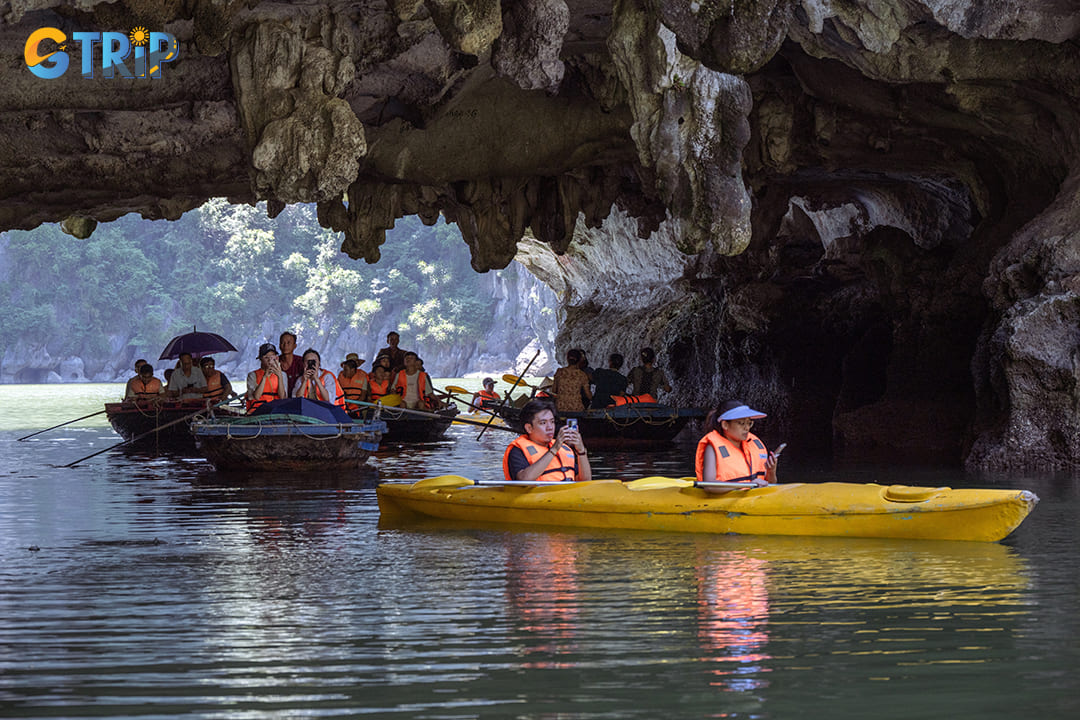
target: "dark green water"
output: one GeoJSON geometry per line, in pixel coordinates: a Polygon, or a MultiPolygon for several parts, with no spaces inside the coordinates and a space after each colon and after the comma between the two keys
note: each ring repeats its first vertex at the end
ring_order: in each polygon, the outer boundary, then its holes
{"type": "MultiPolygon", "coordinates": [[[[0,403],[9,422],[0,435],[0,717],[284,718],[313,716],[431,718],[1014,718],[1075,718],[1080,712],[1080,481],[1061,475],[970,477],[953,471],[883,467],[826,470],[800,466],[797,447],[785,451],[783,481],[845,480],[1028,488],[1043,500],[1017,532],[1000,544],[747,537],[447,526],[380,528],[374,489],[376,481],[451,473],[495,477],[508,436],[459,428],[441,443],[383,451],[356,475],[311,477],[221,476],[198,458],[159,458],[113,450],[71,470],[57,467],[119,440],[108,427],[90,422],[15,443],[22,434],[93,410],[98,396],[60,404],[54,390],[0,387],[0,403]]],[[[692,447],[656,453],[593,452],[597,474],[687,474],[692,447]]]]}

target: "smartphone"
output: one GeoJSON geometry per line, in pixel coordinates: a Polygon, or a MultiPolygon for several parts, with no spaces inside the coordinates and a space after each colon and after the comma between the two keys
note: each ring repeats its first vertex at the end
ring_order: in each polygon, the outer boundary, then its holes
{"type": "Polygon", "coordinates": [[[578,428],[578,422],[576,418],[568,418],[566,422],[566,426],[575,430],[579,429],[578,428]]]}
{"type": "Polygon", "coordinates": [[[313,359],[309,359],[307,362],[307,368],[311,369],[315,369],[316,361],[313,359]]]}
{"type": "Polygon", "coordinates": [[[781,443],[773,452],[774,457],[779,457],[782,452],[786,447],[787,443],[781,443]]]}

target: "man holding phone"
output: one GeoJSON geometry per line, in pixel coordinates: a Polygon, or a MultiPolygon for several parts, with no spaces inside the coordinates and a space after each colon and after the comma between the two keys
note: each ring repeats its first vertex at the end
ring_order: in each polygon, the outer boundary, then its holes
{"type": "Polygon", "coordinates": [[[310,348],[304,352],[302,359],[303,373],[296,381],[292,390],[292,396],[333,403],[344,407],[344,395],[333,373],[321,368],[321,358],[318,352],[310,348]]]}
{"type": "Polygon", "coordinates": [[[591,469],[586,449],[577,427],[576,419],[572,419],[556,433],[555,406],[548,400],[532,400],[522,408],[521,417],[526,431],[511,443],[504,454],[503,464],[504,476],[508,482],[562,482],[591,480],[591,469]]]}

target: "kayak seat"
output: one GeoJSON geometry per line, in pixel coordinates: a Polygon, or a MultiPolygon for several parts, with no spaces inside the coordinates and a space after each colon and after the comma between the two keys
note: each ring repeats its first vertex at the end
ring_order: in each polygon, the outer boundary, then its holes
{"type": "Polygon", "coordinates": [[[456,475],[445,475],[436,477],[428,478],[415,482],[411,487],[415,489],[432,489],[460,487],[476,484],[472,480],[456,475]]]}
{"type": "Polygon", "coordinates": [[[881,492],[881,497],[887,501],[899,503],[917,503],[929,500],[939,493],[952,489],[948,487],[937,487],[933,488],[896,485],[885,487],[881,492]]]}

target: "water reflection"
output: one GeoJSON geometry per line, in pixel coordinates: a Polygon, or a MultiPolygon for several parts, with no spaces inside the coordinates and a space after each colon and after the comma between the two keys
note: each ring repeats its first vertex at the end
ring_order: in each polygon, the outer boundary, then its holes
{"type": "Polygon", "coordinates": [[[523,533],[508,537],[506,558],[507,570],[506,598],[512,615],[517,619],[525,640],[523,668],[570,667],[574,663],[556,660],[576,650],[579,618],[578,600],[580,595],[577,541],[574,536],[558,533],[523,533]]]}
{"type": "Polygon", "coordinates": [[[703,653],[702,661],[713,665],[707,672],[718,677],[709,684],[733,691],[745,691],[763,687],[767,684],[754,674],[768,671],[761,664],[771,656],[763,651],[769,639],[766,627],[769,617],[769,603],[766,572],[767,562],[738,551],[728,552],[713,548],[705,548],[698,552],[696,571],[697,587],[698,635],[703,653]]]}

